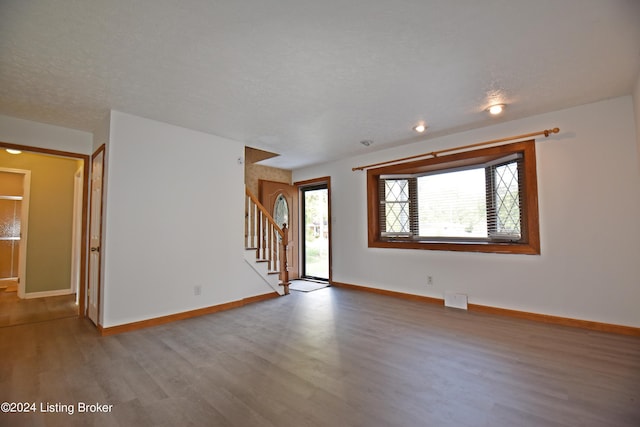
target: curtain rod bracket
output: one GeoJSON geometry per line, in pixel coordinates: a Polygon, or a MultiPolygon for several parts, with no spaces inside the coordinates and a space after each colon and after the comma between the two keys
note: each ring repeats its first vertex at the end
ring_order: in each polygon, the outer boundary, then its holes
{"type": "Polygon", "coordinates": [[[558,133],[560,129],[557,127],[554,128],[550,130],[545,130],[544,133],[545,137],[547,137],[551,134],[549,133],[558,133]]]}

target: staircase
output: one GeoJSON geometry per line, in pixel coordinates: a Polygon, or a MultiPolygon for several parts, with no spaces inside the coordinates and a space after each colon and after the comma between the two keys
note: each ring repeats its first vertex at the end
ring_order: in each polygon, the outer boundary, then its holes
{"type": "Polygon", "coordinates": [[[269,285],[280,295],[289,295],[289,284],[286,254],[288,233],[286,223],[281,229],[276,223],[273,218],[250,191],[246,188],[245,207],[245,260],[263,279],[269,285]]]}

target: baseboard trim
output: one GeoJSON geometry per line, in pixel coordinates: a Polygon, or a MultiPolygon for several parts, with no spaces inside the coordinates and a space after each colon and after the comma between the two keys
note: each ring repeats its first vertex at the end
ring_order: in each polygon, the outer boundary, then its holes
{"type": "Polygon", "coordinates": [[[27,299],[31,299],[49,297],[56,296],[69,295],[75,293],[70,289],[59,289],[61,290],[43,291],[37,292],[25,293],[24,298],[27,299]]]}
{"type": "Polygon", "coordinates": [[[473,311],[506,316],[539,322],[579,328],[588,330],[626,335],[635,336],[640,337],[640,328],[585,320],[521,311],[474,304],[468,304],[468,310],[473,311]]]}
{"type": "Polygon", "coordinates": [[[160,325],[177,321],[237,308],[250,304],[278,297],[281,296],[275,292],[270,293],[263,294],[245,298],[244,299],[208,307],[173,314],[145,320],[109,327],[97,326],[100,335],[107,336],[128,332],[136,330],[160,325]]]}
{"type": "MultiPolygon", "coordinates": [[[[468,310],[473,311],[528,320],[538,322],[572,327],[594,331],[612,333],[640,337],[640,328],[571,318],[520,311],[476,304],[468,303],[468,310]]],[[[332,286],[351,289],[384,295],[415,301],[419,301],[444,306],[444,300],[442,299],[411,294],[344,283],[336,282],[331,282],[332,286]]]]}

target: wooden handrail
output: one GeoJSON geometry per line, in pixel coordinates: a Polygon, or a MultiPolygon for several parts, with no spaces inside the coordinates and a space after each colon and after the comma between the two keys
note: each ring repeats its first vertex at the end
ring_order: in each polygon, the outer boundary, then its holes
{"type": "Polygon", "coordinates": [[[258,208],[272,225],[274,225],[281,238],[284,238],[284,233],[283,231],[266,209],[258,200],[248,188],[246,188],[246,194],[258,208]]]}

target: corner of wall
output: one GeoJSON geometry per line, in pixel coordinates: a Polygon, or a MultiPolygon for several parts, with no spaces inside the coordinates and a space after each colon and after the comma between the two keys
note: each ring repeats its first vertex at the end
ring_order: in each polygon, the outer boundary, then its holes
{"type": "Polygon", "coordinates": [[[102,145],[108,143],[110,136],[111,114],[111,109],[105,116],[93,132],[92,148],[92,152],[94,152],[102,145]]]}

